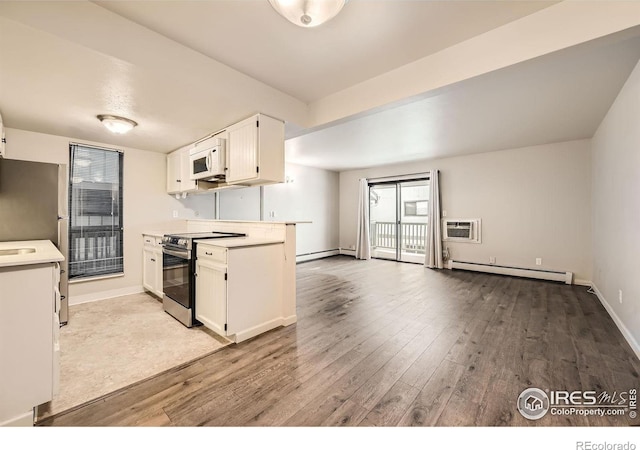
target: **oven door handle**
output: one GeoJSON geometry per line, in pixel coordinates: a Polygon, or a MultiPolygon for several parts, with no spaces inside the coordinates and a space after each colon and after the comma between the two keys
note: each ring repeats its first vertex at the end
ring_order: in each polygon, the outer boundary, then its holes
{"type": "Polygon", "coordinates": [[[163,247],[163,253],[165,253],[171,256],[172,256],[184,259],[190,259],[190,251],[188,250],[181,251],[168,249],[165,247],[163,247]]]}

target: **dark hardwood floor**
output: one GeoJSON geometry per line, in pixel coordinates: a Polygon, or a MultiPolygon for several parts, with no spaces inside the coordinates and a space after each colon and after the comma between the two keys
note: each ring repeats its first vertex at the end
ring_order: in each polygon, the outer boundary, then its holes
{"type": "Polygon", "coordinates": [[[597,425],[612,426],[639,425],[627,415],[622,417],[546,416],[537,421],[525,420],[516,409],[516,398],[525,388],[621,391],[639,387],[640,363],[596,297],[584,287],[464,271],[428,270],[421,266],[379,260],[357,261],[348,257],[336,257],[300,264],[297,268],[298,324],[280,328],[139,383],[72,410],[51,417],[38,424],[52,426],[420,426],[503,426],[597,425]]]}

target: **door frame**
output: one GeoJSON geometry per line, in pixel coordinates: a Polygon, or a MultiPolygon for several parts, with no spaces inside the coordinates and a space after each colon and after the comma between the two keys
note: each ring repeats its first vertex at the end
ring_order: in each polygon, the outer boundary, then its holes
{"type": "MultiPolygon", "coordinates": [[[[394,185],[396,206],[395,209],[395,258],[371,257],[375,259],[379,259],[416,264],[421,262],[406,261],[402,259],[402,235],[401,231],[402,213],[402,184],[407,183],[421,181],[430,182],[429,172],[425,174],[418,174],[414,177],[402,176],[384,179],[377,181],[374,179],[368,180],[369,198],[372,187],[384,185],[394,185]]],[[[369,219],[371,216],[371,203],[369,199],[369,219]]],[[[368,226],[371,224],[370,218],[368,226]]]]}

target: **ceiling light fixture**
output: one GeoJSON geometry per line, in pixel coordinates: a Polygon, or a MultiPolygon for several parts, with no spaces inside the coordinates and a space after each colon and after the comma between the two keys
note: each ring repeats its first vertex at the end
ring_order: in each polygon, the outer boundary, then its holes
{"type": "Polygon", "coordinates": [[[269,0],[269,2],[276,11],[292,23],[305,28],[314,27],[320,25],[336,16],[346,4],[348,0],[269,0]]]}
{"type": "Polygon", "coordinates": [[[123,117],[111,115],[98,115],[97,117],[108,130],[114,133],[119,134],[125,134],[139,124],[134,121],[123,117]]]}

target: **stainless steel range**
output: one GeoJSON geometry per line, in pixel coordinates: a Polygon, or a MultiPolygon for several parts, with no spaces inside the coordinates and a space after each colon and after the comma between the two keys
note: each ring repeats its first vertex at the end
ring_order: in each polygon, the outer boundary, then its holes
{"type": "Polygon", "coordinates": [[[165,234],[162,240],[163,250],[163,308],[168,313],[188,327],[202,325],[195,317],[195,273],[196,239],[214,239],[240,237],[246,236],[246,234],[217,232],[202,232],[200,233],[165,234]]]}

